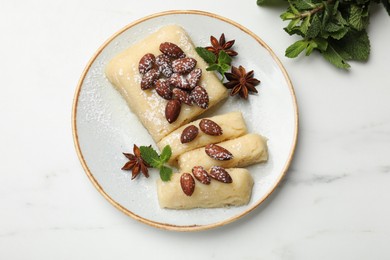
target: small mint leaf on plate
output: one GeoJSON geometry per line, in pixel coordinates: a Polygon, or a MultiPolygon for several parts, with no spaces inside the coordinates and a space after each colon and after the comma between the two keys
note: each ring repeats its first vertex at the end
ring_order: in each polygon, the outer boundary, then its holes
{"type": "Polygon", "coordinates": [[[164,166],[163,165],[160,169],[160,177],[162,181],[167,182],[165,181],[170,181],[172,173],[172,169],[168,167],[164,166]]]}
{"type": "Polygon", "coordinates": [[[163,149],[160,156],[160,160],[162,164],[167,162],[170,158],[172,154],[172,151],[170,146],[168,145],[166,145],[163,149]]]}
{"type": "Polygon", "coordinates": [[[205,60],[205,62],[206,62],[211,65],[211,64],[215,63],[216,59],[216,58],[215,54],[202,47],[196,47],[195,49],[199,56],[205,60]]]}
{"type": "Polygon", "coordinates": [[[225,51],[221,50],[219,53],[218,59],[218,63],[219,65],[226,64],[230,64],[232,60],[232,59],[225,51]]]}
{"type": "Polygon", "coordinates": [[[140,146],[141,157],[151,166],[155,168],[159,168],[161,164],[160,163],[160,159],[157,152],[150,146],[140,146]]]}

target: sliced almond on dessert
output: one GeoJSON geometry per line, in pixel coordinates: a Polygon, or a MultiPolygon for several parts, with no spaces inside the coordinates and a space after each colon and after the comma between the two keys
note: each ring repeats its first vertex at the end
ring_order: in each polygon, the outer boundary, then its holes
{"type": "Polygon", "coordinates": [[[151,69],[145,73],[142,78],[141,83],[141,89],[144,90],[148,89],[153,87],[155,82],[156,82],[158,78],[160,73],[155,69],[151,69]]]}
{"type": "Polygon", "coordinates": [[[222,167],[218,166],[214,166],[210,169],[209,174],[213,179],[214,179],[221,182],[226,183],[232,183],[232,179],[228,172],[222,167]]]}
{"type": "Polygon", "coordinates": [[[191,72],[195,67],[197,63],[197,61],[193,58],[185,57],[187,58],[182,58],[174,60],[172,63],[172,68],[175,73],[184,74],[191,72]]]}
{"type": "Polygon", "coordinates": [[[204,88],[200,86],[196,86],[191,92],[190,97],[193,102],[198,106],[204,109],[208,108],[209,102],[209,97],[207,92],[204,88]]]}
{"type": "Polygon", "coordinates": [[[213,121],[209,119],[202,119],[199,124],[200,129],[206,134],[214,136],[218,136],[223,134],[223,130],[222,129],[218,124],[213,121]]]}
{"type": "Polygon", "coordinates": [[[158,94],[158,95],[167,100],[168,100],[172,99],[173,93],[169,86],[168,82],[166,80],[160,79],[156,81],[155,86],[156,91],[158,94]]]}
{"type": "Polygon", "coordinates": [[[154,66],[156,59],[154,55],[150,53],[147,53],[140,59],[139,64],[139,71],[141,74],[145,74],[148,71],[154,66]]]}
{"type": "Polygon", "coordinates": [[[184,56],[184,52],[183,51],[180,47],[175,44],[171,42],[165,42],[160,44],[159,50],[170,57],[175,58],[179,58],[184,56]]]}
{"type": "Polygon", "coordinates": [[[173,123],[178,117],[180,113],[181,109],[181,102],[178,100],[170,100],[166,105],[165,114],[166,118],[169,123],[173,123]]]}
{"type": "Polygon", "coordinates": [[[193,174],[195,178],[203,184],[207,184],[206,185],[210,184],[210,180],[211,182],[209,175],[205,169],[201,166],[194,166],[192,170],[192,174],[193,174]]]}
{"type": "Polygon", "coordinates": [[[192,100],[191,102],[190,96],[187,92],[183,90],[178,88],[174,88],[172,91],[174,100],[175,99],[177,99],[181,102],[186,104],[190,106],[192,106],[192,100]]]}
{"type": "Polygon", "coordinates": [[[202,70],[200,68],[196,68],[189,73],[187,77],[187,80],[191,88],[192,89],[196,87],[199,82],[202,75],[202,70]]]}
{"type": "Polygon", "coordinates": [[[214,144],[210,144],[205,147],[205,151],[208,156],[216,160],[222,161],[231,160],[233,157],[232,153],[230,152],[226,149],[218,145],[214,144]]]}
{"type": "Polygon", "coordinates": [[[192,125],[186,127],[183,131],[180,138],[182,144],[191,142],[192,141],[196,138],[199,132],[198,128],[196,126],[192,125]]]}
{"type": "Polygon", "coordinates": [[[191,174],[187,173],[183,173],[180,178],[180,181],[181,187],[183,191],[187,196],[191,196],[193,194],[195,187],[195,181],[191,174]]]}

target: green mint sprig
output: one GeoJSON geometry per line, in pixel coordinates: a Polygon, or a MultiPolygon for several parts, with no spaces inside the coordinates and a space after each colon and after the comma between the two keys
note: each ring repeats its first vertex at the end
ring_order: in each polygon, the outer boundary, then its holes
{"type": "MultiPolygon", "coordinates": [[[[373,4],[381,2],[390,16],[390,0],[305,0],[288,0],[289,5],[286,11],[282,13],[280,17],[285,21],[289,21],[289,23],[284,29],[289,35],[300,35],[303,39],[294,43],[287,48],[285,54],[287,57],[294,58],[303,52],[308,56],[315,50],[319,52],[323,57],[338,68],[347,69],[351,67],[348,61],[367,61],[370,53],[370,41],[366,29],[369,23],[370,14],[370,10],[373,4]]],[[[257,0],[257,5],[266,5],[273,1],[261,0],[257,0]]]]}
{"type": "Polygon", "coordinates": [[[221,81],[222,83],[223,81],[225,76],[224,74],[230,70],[230,66],[232,59],[225,51],[221,50],[219,53],[218,57],[213,53],[202,47],[196,47],[196,51],[200,57],[202,57],[205,61],[210,66],[205,69],[208,71],[216,71],[222,76],[221,81]]]}
{"type": "Polygon", "coordinates": [[[155,150],[150,146],[140,146],[141,157],[152,167],[158,169],[159,169],[160,177],[162,181],[170,181],[172,173],[173,173],[172,169],[168,167],[165,165],[171,157],[172,153],[171,147],[168,145],[163,148],[163,149],[160,155],[159,156],[156,150],[155,150]]]}

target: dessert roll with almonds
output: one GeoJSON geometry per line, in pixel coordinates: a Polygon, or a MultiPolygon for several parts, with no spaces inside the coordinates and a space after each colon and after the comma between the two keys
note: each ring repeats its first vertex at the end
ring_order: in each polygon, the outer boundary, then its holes
{"type": "Polygon", "coordinates": [[[109,80],[126,100],[131,109],[149,132],[154,140],[158,142],[169,133],[190,121],[220,101],[227,97],[227,90],[213,72],[205,71],[208,66],[196,52],[193,43],[183,28],[175,25],[169,25],[161,28],[117,55],[110,61],[106,68],[106,75],[109,80]],[[172,100],[174,94],[180,102],[172,100]],[[172,85],[177,86],[173,94],[172,85]],[[188,99],[189,92],[192,98],[188,99]]]}
{"type": "Polygon", "coordinates": [[[212,143],[218,143],[227,140],[236,138],[247,133],[247,128],[241,112],[233,112],[207,118],[208,121],[201,119],[194,121],[177,129],[161,140],[157,145],[160,150],[167,145],[170,145],[172,150],[172,155],[170,161],[171,165],[175,163],[178,156],[184,153],[206,145],[212,143]],[[210,120],[216,124],[216,127],[211,127],[210,120]],[[183,144],[183,138],[186,138],[183,144]]]}
{"type": "Polygon", "coordinates": [[[242,167],[261,162],[267,161],[268,157],[266,138],[263,137],[257,134],[247,134],[245,135],[234,139],[219,143],[216,145],[207,145],[208,149],[205,147],[200,148],[184,153],[178,157],[178,167],[182,173],[183,172],[191,171],[194,166],[203,166],[206,170],[214,166],[221,166],[225,168],[242,167]]]}
{"type": "Polygon", "coordinates": [[[195,186],[191,195],[186,195],[180,184],[181,174],[173,174],[171,180],[172,181],[164,182],[159,179],[157,182],[157,191],[159,204],[161,208],[178,209],[205,208],[213,208],[229,206],[238,206],[248,204],[250,199],[253,185],[253,180],[248,170],[240,168],[225,169],[231,177],[232,183],[225,183],[213,180],[207,185],[195,180],[195,186]]]}

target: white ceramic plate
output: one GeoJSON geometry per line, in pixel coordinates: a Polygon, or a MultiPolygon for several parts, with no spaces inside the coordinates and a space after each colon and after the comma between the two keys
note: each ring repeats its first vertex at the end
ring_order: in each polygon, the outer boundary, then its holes
{"type": "Polygon", "coordinates": [[[85,69],[76,92],[73,109],[73,133],[77,152],[87,174],[96,187],[108,201],[123,212],[136,219],[153,226],[173,230],[189,231],[212,228],[229,223],[248,213],[262,203],[276,187],[285,173],[291,161],[295,149],[298,127],[298,115],[295,97],[291,83],[285,70],[270,48],[257,36],[242,26],[230,20],[213,14],[197,11],[170,11],[146,17],[127,26],[112,37],[98,50],[85,69]],[[196,46],[209,46],[209,35],[218,37],[223,31],[228,39],[236,39],[235,49],[239,54],[232,63],[255,71],[255,77],[262,81],[258,87],[259,95],[251,95],[248,102],[235,97],[229,99],[222,105],[207,114],[221,114],[225,112],[237,110],[242,111],[250,132],[260,133],[268,138],[269,162],[248,167],[255,181],[251,200],[247,206],[213,209],[173,210],[161,209],[158,204],[156,189],[157,172],[152,171],[150,179],[140,176],[135,180],[131,181],[131,173],[120,169],[127,160],[121,152],[132,152],[133,144],[144,145],[154,144],[152,139],[135,116],[129,109],[124,100],[105,78],[104,69],[109,60],[132,44],[166,24],[178,24],[186,30],[196,46]]]}

